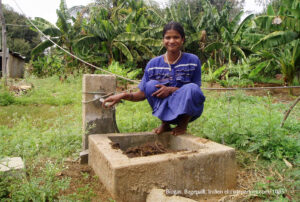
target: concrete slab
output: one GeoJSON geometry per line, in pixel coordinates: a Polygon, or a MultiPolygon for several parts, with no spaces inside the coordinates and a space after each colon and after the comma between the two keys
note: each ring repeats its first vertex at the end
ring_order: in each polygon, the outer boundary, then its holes
{"type": "Polygon", "coordinates": [[[189,135],[173,136],[167,133],[158,136],[150,132],[145,133],[125,134],[111,134],[89,135],[89,164],[94,170],[108,190],[117,201],[136,202],[146,201],[147,196],[153,188],[167,189],[172,192],[190,193],[194,191],[209,190],[222,190],[233,189],[236,185],[236,172],[235,149],[201,138],[189,135]],[[159,140],[162,144],[171,149],[181,151],[144,157],[129,158],[121,152],[129,147],[144,144],[142,143],[159,140]],[[111,143],[118,143],[121,149],[113,149],[111,143]]]}
{"type": "Polygon", "coordinates": [[[23,162],[21,157],[14,157],[10,158],[6,157],[6,158],[0,160],[0,172],[6,172],[14,170],[22,170],[26,167],[25,166],[23,162]]]}
{"type": "Polygon", "coordinates": [[[147,197],[146,202],[196,202],[196,201],[191,199],[179,196],[166,196],[166,191],[162,189],[152,189],[148,196],[147,197]]]}

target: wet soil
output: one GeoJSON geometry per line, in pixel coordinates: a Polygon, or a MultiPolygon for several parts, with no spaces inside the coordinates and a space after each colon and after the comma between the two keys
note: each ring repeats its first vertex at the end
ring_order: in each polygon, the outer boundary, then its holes
{"type": "Polygon", "coordinates": [[[126,155],[130,158],[137,157],[147,156],[166,153],[172,152],[176,152],[175,150],[171,150],[167,148],[161,143],[156,141],[157,142],[148,142],[138,146],[130,147],[123,152],[126,155]]]}
{"type": "MultiPolygon", "coordinates": [[[[153,142],[147,142],[143,144],[137,146],[133,146],[128,148],[124,151],[123,150],[123,154],[127,155],[130,158],[148,156],[160,154],[169,153],[175,153],[181,151],[186,151],[184,150],[175,150],[168,148],[165,147],[161,142],[157,141],[153,142]]],[[[114,149],[120,149],[120,144],[116,142],[112,142],[110,146],[114,149]]]]}

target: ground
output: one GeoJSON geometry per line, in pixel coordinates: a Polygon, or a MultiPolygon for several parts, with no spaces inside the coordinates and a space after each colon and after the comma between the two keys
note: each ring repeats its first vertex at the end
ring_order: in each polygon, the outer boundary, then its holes
{"type": "MultiPolygon", "coordinates": [[[[63,168],[55,174],[55,178],[59,179],[70,178],[70,185],[67,189],[60,191],[59,196],[74,200],[89,201],[113,201],[111,196],[100,181],[95,175],[92,169],[87,165],[80,165],[78,159],[81,140],[79,136],[81,129],[81,94],[80,90],[81,86],[80,80],[71,84],[74,86],[70,88],[68,83],[62,83],[60,89],[53,87],[61,84],[52,85],[56,80],[43,80],[43,82],[49,82],[40,86],[48,85],[49,89],[44,90],[44,94],[35,94],[21,98],[29,103],[36,102],[38,104],[22,105],[12,105],[5,108],[0,106],[0,137],[4,137],[4,141],[11,141],[8,146],[0,144],[0,151],[10,150],[8,153],[24,155],[27,162],[34,161],[35,155],[40,154],[42,158],[51,155],[54,157],[53,162],[63,159],[63,168]],[[18,135],[20,139],[14,139],[13,133],[18,135]],[[31,135],[32,139],[29,140],[25,139],[31,135]],[[73,92],[73,87],[77,90],[73,92]],[[64,146],[68,143],[68,147],[64,146]],[[46,100],[44,95],[47,95],[46,100]],[[5,127],[1,128],[3,124],[5,127]]],[[[266,161],[266,165],[262,165],[261,156],[256,154],[237,150],[237,157],[238,167],[237,180],[238,184],[235,190],[255,190],[257,182],[262,182],[266,189],[276,189],[278,184],[285,184],[296,179],[286,176],[285,172],[290,169],[280,160],[284,167],[279,172],[270,161],[266,161]],[[274,185],[274,182],[279,183],[274,185]]],[[[120,126],[127,132],[131,132],[136,130],[145,131],[149,128],[153,128],[157,122],[141,121],[141,125],[136,125],[140,122],[135,120],[150,119],[151,115],[139,114],[139,109],[135,105],[130,108],[127,108],[123,114],[126,114],[125,120],[120,120],[120,126]],[[129,109],[131,113],[135,113],[136,118],[134,119],[128,116],[129,109]]],[[[281,114],[300,94],[300,88],[294,90],[294,96],[289,95],[288,89],[260,90],[245,91],[246,95],[252,95],[266,97],[269,90],[273,103],[285,103],[278,107],[281,114]]],[[[217,201],[222,198],[225,201],[233,200],[256,201],[269,198],[263,198],[266,196],[244,195],[237,194],[233,196],[227,197],[222,195],[212,196],[209,198],[203,198],[202,201],[217,201]]],[[[37,175],[43,176],[47,159],[45,160],[35,168],[37,175]]],[[[237,113],[242,114],[241,120],[248,120],[247,116],[243,117],[243,110],[237,112],[233,111],[232,118],[237,113]]],[[[221,97],[218,93],[211,93],[216,96],[216,100],[211,100],[212,103],[219,99],[218,96],[226,102],[225,96],[221,97]]],[[[216,130],[216,132],[222,133],[225,124],[222,122],[214,122],[220,124],[220,132],[216,130]]],[[[289,120],[295,119],[300,120],[300,117],[294,115],[289,118],[289,120]]],[[[207,130],[210,130],[208,121],[204,118],[207,130]]],[[[213,121],[217,121],[224,116],[216,116],[213,121]]],[[[289,130],[299,131],[299,127],[289,128],[289,130]]],[[[211,91],[204,91],[209,99],[211,91]]],[[[290,199],[290,195],[284,194],[285,199],[290,199]]],[[[219,105],[210,105],[210,108],[219,107],[219,105]]],[[[220,105],[222,107],[227,111],[227,106],[220,105]]],[[[233,94],[232,91],[228,91],[228,95],[233,94]]],[[[289,189],[290,185],[283,185],[289,189]]],[[[220,87],[217,84],[212,87],[220,87]]],[[[34,88],[39,89],[36,84],[34,88]]],[[[227,118],[227,113],[225,113],[225,118],[227,118]]],[[[195,128],[196,132],[200,128],[195,128]]],[[[256,86],[262,86],[258,83],[256,86]]]]}

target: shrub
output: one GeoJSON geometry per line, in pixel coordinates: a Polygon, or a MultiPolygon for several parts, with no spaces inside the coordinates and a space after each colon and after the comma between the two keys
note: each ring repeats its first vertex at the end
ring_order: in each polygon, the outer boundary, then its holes
{"type": "Polygon", "coordinates": [[[11,104],[15,103],[15,97],[10,93],[6,91],[2,91],[2,93],[0,90],[0,106],[7,106],[11,104]]]}

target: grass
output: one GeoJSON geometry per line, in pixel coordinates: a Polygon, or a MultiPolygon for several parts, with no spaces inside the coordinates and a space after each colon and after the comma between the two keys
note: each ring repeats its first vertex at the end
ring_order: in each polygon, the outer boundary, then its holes
{"type": "MultiPolygon", "coordinates": [[[[25,174],[17,177],[0,174],[0,201],[48,201],[59,200],[66,201],[78,199],[89,202],[94,195],[90,189],[93,184],[87,184],[70,195],[61,195],[61,192],[69,187],[71,179],[67,177],[57,177],[57,175],[66,169],[66,159],[77,159],[81,149],[81,77],[69,78],[66,82],[62,83],[55,77],[45,79],[29,78],[25,81],[32,83],[34,87],[28,94],[15,97],[0,88],[0,102],[4,103],[1,99],[1,95],[5,101],[10,100],[6,106],[0,106],[0,158],[6,156],[19,156],[24,159],[26,166],[25,174]]],[[[267,94],[263,97],[247,95],[243,92],[231,92],[227,93],[205,92],[207,99],[205,103],[205,111],[201,117],[189,125],[189,132],[194,135],[207,138],[236,148],[238,164],[241,169],[253,173],[259,173],[260,178],[253,181],[249,189],[258,190],[286,190],[281,194],[267,193],[258,195],[248,195],[249,199],[257,198],[263,200],[272,200],[287,201],[290,197],[294,200],[300,199],[299,193],[295,192],[300,188],[299,170],[300,160],[299,155],[300,115],[300,105],[296,106],[285,124],[284,128],[280,128],[280,123],[283,117],[283,112],[289,107],[290,103],[275,102],[274,98],[267,94]],[[285,164],[283,158],[292,163],[294,167],[289,170],[285,164]]],[[[149,131],[158,126],[161,122],[151,114],[151,109],[146,101],[135,103],[125,101],[117,106],[117,123],[121,132],[128,132],[149,131]]]]}

